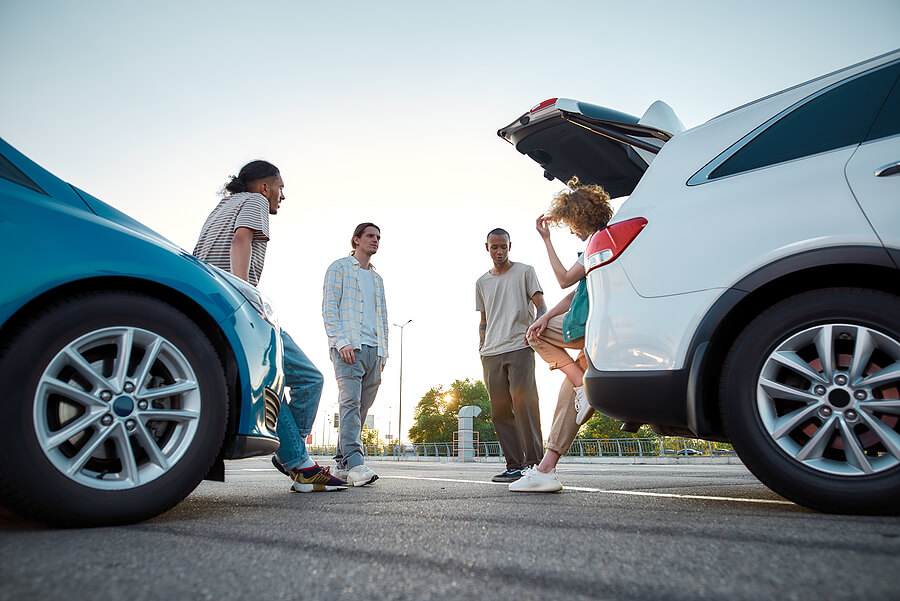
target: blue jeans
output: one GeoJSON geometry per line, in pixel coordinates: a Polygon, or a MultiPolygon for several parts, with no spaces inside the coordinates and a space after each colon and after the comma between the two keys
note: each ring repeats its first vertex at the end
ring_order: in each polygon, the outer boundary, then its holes
{"type": "Polygon", "coordinates": [[[306,448],[305,439],[311,432],[318,408],[324,381],[321,373],[304,354],[288,334],[283,329],[281,333],[284,350],[284,368],[285,386],[290,388],[290,403],[282,398],[276,430],[281,445],[276,453],[277,460],[287,469],[296,468],[308,460],[309,456],[306,448]]]}
{"type": "Polygon", "coordinates": [[[334,365],[339,392],[340,430],[335,460],[339,469],[347,469],[364,464],[361,435],[362,426],[373,403],[381,382],[382,361],[375,347],[363,345],[361,350],[356,351],[354,365],[348,365],[342,360],[337,349],[331,348],[331,359],[334,365]]]}

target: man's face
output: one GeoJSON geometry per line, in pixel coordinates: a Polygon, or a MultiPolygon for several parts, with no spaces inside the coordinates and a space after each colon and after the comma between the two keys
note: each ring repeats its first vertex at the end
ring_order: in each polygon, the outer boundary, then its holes
{"type": "Polygon", "coordinates": [[[380,231],[375,226],[367,226],[360,236],[353,238],[357,245],[356,250],[372,256],[377,252],[380,241],[380,231]]]}
{"type": "Polygon", "coordinates": [[[284,182],[280,174],[267,179],[262,182],[262,192],[269,202],[269,213],[273,215],[277,214],[279,206],[285,197],[283,193],[284,182]]]}
{"type": "Polygon", "coordinates": [[[510,241],[506,236],[493,234],[489,236],[485,245],[495,265],[498,266],[503,265],[508,259],[508,253],[511,247],[510,241]]]}

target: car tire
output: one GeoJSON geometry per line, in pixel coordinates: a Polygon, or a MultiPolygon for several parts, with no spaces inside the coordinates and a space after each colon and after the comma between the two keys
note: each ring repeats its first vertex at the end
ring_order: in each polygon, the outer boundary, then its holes
{"type": "Polygon", "coordinates": [[[96,526],[136,522],[160,514],[178,503],[198,485],[216,458],[223,441],[228,411],[227,388],[222,364],[208,338],[191,319],[171,305],[146,295],[112,291],[75,295],[48,305],[17,325],[0,350],[0,503],[24,517],[58,526],[96,526]]]}
{"type": "Polygon", "coordinates": [[[743,330],[731,348],[723,367],[720,392],[723,423],[734,449],[751,472],[774,491],[795,502],[828,513],[894,514],[900,511],[900,313],[900,297],[868,289],[836,288],[812,291],[787,298],[764,311],[743,330]]]}

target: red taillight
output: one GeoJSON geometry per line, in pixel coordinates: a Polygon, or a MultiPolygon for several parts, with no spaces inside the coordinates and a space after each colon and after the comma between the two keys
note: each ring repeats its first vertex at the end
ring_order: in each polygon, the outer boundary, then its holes
{"type": "Polygon", "coordinates": [[[585,252],[585,268],[588,273],[595,268],[609,263],[616,259],[637,236],[648,223],[644,217],[638,217],[610,225],[594,234],[585,252]]]}
{"type": "Polygon", "coordinates": [[[556,98],[551,98],[540,103],[532,108],[529,112],[534,113],[550,106],[554,105],[558,99],[556,98]]]}

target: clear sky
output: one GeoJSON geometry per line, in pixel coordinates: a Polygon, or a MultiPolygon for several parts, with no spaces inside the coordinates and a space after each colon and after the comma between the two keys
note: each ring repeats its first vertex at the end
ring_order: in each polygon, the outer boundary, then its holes
{"type": "MultiPolygon", "coordinates": [[[[321,285],[328,264],[349,251],[349,238],[356,223],[371,220],[382,227],[382,247],[373,261],[385,281],[391,323],[413,320],[404,330],[403,437],[411,424],[415,404],[430,387],[465,378],[481,379],[473,282],[491,266],[483,242],[488,230],[500,226],[512,232],[511,259],[534,265],[550,305],[562,298],[533,223],[562,183],[545,181],[538,166],[495,135],[498,130],[547,97],[574,98],[640,116],[655,99],[667,101],[689,128],[754,99],[900,46],[899,0],[719,1],[453,1],[312,2],[297,0],[120,1],[0,0],[0,136],[49,170],[133,216],[190,251],[221,186],[248,161],[259,157],[279,165],[286,183],[286,200],[271,221],[272,235],[260,288],[274,301],[284,326],[323,372],[326,384],[314,435],[319,441],[330,426],[321,416],[335,412],[337,395],[321,315],[321,285]]],[[[397,433],[401,331],[392,327],[391,358],[373,411],[380,434],[397,433]]],[[[548,432],[561,376],[537,361],[544,433],[548,432]]],[[[563,262],[572,263],[581,245],[565,230],[553,235],[563,262]]]]}

